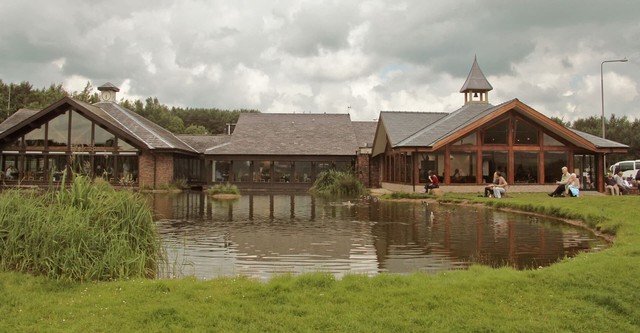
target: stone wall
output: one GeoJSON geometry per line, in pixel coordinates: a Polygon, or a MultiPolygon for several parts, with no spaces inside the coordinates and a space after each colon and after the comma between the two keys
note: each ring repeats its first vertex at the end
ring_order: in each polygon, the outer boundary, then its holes
{"type": "Polygon", "coordinates": [[[173,155],[164,153],[158,154],[153,154],[149,152],[143,152],[139,158],[139,183],[140,187],[146,187],[157,188],[160,186],[170,185],[173,180],[173,155]]]}

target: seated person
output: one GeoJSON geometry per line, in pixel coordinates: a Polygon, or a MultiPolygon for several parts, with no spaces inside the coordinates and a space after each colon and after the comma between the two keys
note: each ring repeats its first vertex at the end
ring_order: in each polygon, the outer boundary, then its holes
{"type": "Polygon", "coordinates": [[[437,188],[439,188],[439,180],[433,171],[429,170],[428,173],[427,183],[425,186],[425,192],[430,194],[430,190],[437,188]]]}
{"type": "Polygon", "coordinates": [[[612,172],[608,172],[607,176],[604,181],[605,185],[605,192],[610,191],[612,196],[613,195],[619,195],[619,189],[617,184],[611,173],[612,172]]]}
{"type": "Polygon", "coordinates": [[[489,197],[493,195],[492,193],[493,191],[493,187],[498,184],[499,179],[497,170],[493,175],[493,179],[492,183],[487,185],[484,189],[484,197],[489,197]]]}
{"type": "Polygon", "coordinates": [[[579,196],[580,182],[576,174],[572,173],[570,176],[567,187],[567,195],[571,197],[577,197],[579,196]]]}
{"type": "Polygon", "coordinates": [[[623,177],[623,172],[621,171],[619,171],[617,175],[614,176],[615,181],[618,186],[620,194],[628,194],[629,192],[630,187],[626,184],[625,185],[625,181],[623,177]]]}
{"type": "Polygon", "coordinates": [[[568,168],[565,166],[563,167],[562,168],[562,176],[560,181],[556,181],[557,187],[554,191],[548,194],[549,196],[554,197],[563,197],[566,190],[566,188],[570,175],[568,172],[568,168]]]}
{"type": "Polygon", "coordinates": [[[493,191],[495,199],[496,198],[501,198],[504,193],[505,195],[508,184],[502,174],[502,172],[497,171],[498,180],[496,185],[493,186],[493,191]]]}

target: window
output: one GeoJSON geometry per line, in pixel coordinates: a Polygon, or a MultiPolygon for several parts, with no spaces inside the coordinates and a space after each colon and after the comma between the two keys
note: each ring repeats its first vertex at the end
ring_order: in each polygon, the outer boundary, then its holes
{"type": "Polygon", "coordinates": [[[564,144],[552,137],[545,133],[543,137],[545,147],[546,146],[564,146],[564,144]]]}
{"type": "Polygon", "coordinates": [[[48,123],[48,147],[66,147],[68,143],[68,122],[69,116],[67,111],[64,114],[53,119],[48,123]]]}
{"type": "Polygon", "coordinates": [[[483,166],[482,164],[484,182],[489,183],[493,182],[493,174],[496,170],[502,172],[505,179],[508,179],[507,175],[508,165],[508,153],[505,151],[488,151],[483,153],[483,166]]]}
{"type": "Polygon", "coordinates": [[[427,175],[428,171],[433,171],[437,175],[442,176],[444,169],[444,154],[434,154],[418,153],[419,165],[419,177],[421,178],[418,180],[422,183],[426,183],[427,175]]]}
{"type": "Polygon", "coordinates": [[[41,127],[36,129],[30,132],[25,135],[25,143],[29,150],[30,149],[44,149],[45,143],[45,135],[44,126],[41,127]]]}
{"type": "Polygon", "coordinates": [[[233,181],[240,182],[251,182],[252,178],[251,177],[251,171],[252,161],[234,161],[233,166],[232,164],[233,170],[233,181]]]}
{"type": "Polygon", "coordinates": [[[467,145],[476,145],[477,143],[476,137],[477,137],[475,132],[473,132],[465,137],[453,143],[454,146],[467,145]]]}
{"type": "Polygon", "coordinates": [[[225,161],[214,161],[212,170],[213,176],[213,181],[218,182],[225,182],[229,181],[229,175],[231,168],[231,162],[225,161]]]}
{"type": "Polygon", "coordinates": [[[92,125],[91,121],[87,119],[77,112],[73,112],[71,118],[71,145],[76,146],[87,147],[92,146],[92,137],[91,133],[92,129],[92,125]]]}
{"type": "Polygon", "coordinates": [[[256,164],[255,177],[255,181],[264,182],[270,182],[271,180],[271,161],[257,161],[256,164]]]}
{"type": "Polygon", "coordinates": [[[273,173],[274,181],[277,182],[290,182],[291,180],[292,162],[284,161],[275,161],[274,164],[273,173]]]}
{"type": "Polygon", "coordinates": [[[514,182],[517,183],[538,183],[538,152],[514,152],[514,169],[515,167],[514,182]]]}
{"type": "Polygon", "coordinates": [[[550,184],[554,184],[555,182],[560,180],[562,173],[561,168],[567,165],[567,152],[544,152],[544,172],[545,176],[544,183],[550,184]]]}
{"type": "Polygon", "coordinates": [[[451,153],[450,156],[450,181],[453,183],[476,183],[476,153],[451,153]]]}
{"type": "Polygon", "coordinates": [[[94,146],[97,147],[104,147],[113,148],[115,145],[115,136],[104,129],[98,126],[95,126],[94,133],[94,146]]]}
{"type": "Polygon", "coordinates": [[[310,162],[296,162],[295,165],[295,169],[294,182],[302,183],[307,182],[311,182],[312,168],[312,163],[310,162]]]}
{"type": "Polygon", "coordinates": [[[484,132],[483,144],[507,144],[508,136],[507,137],[509,121],[503,121],[503,122],[488,128],[484,132]]]}
{"type": "Polygon", "coordinates": [[[515,119],[515,131],[514,144],[519,145],[538,145],[538,129],[532,125],[525,121],[520,119],[515,119]]]}

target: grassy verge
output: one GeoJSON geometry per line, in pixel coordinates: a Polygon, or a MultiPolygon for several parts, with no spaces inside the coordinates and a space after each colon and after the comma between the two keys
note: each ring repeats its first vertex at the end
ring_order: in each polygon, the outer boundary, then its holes
{"type": "Polygon", "coordinates": [[[360,276],[347,276],[338,281],[326,274],[311,274],[298,277],[282,276],[263,283],[241,278],[228,278],[205,281],[191,279],[169,280],[152,280],[140,279],[93,283],[65,282],[15,273],[0,273],[0,331],[25,332],[80,331],[107,332],[115,330],[155,332],[176,331],[257,332],[414,332],[423,331],[448,332],[640,332],[640,214],[637,208],[640,203],[640,196],[561,198],[550,198],[543,194],[510,194],[510,198],[500,200],[479,198],[474,195],[445,195],[442,200],[453,202],[472,202],[581,219],[592,226],[617,235],[612,248],[596,253],[585,253],[547,268],[531,271],[515,271],[509,268],[493,269],[476,266],[467,271],[455,271],[436,274],[382,275],[371,278],[360,276]]]}

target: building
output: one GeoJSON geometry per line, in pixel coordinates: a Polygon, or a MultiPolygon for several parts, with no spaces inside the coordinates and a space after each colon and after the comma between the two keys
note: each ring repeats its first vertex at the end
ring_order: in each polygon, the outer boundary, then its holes
{"type": "Polygon", "coordinates": [[[386,188],[395,185],[409,185],[420,189],[426,184],[426,173],[430,170],[434,171],[444,184],[462,186],[471,185],[476,186],[491,182],[494,171],[502,171],[508,183],[514,185],[537,185],[554,184],[561,177],[561,167],[566,166],[580,177],[582,189],[603,191],[604,153],[627,153],[628,146],[564,127],[517,99],[494,105],[489,103],[488,93],[493,89],[474,59],[470,72],[460,91],[464,96],[464,103],[462,107],[450,113],[418,112],[381,112],[372,151],[372,164],[380,169],[379,185],[386,188]]]}
{"type": "Polygon", "coordinates": [[[115,185],[156,188],[184,182],[193,187],[203,187],[229,182],[244,190],[307,190],[320,172],[330,169],[354,170],[365,186],[422,190],[428,169],[434,171],[445,185],[476,190],[479,185],[491,182],[493,171],[502,171],[509,184],[527,186],[526,191],[554,184],[559,179],[561,166],[565,166],[580,176],[583,189],[603,191],[604,157],[606,153],[627,153],[628,146],[567,128],[553,121],[517,99],[495,105],[489,104],[489,93],[493,88],[474,59],[470,72],[460,91],[464,97],[464,106],[450,113],[434,112],[381,112],[378,122],[353,122],[348,114],[273,114],[243,113],[235,126],[229,126],[229,134],[216,136],[177,136],[115,102],[118,88],[108,83],[100,87],[101,102],[90,104],[66,97],[40,111],[21,109],[0,124],[0,163],[3,185],[44,185],[69,179],[77,174],[103,178],[115,185]]]}

